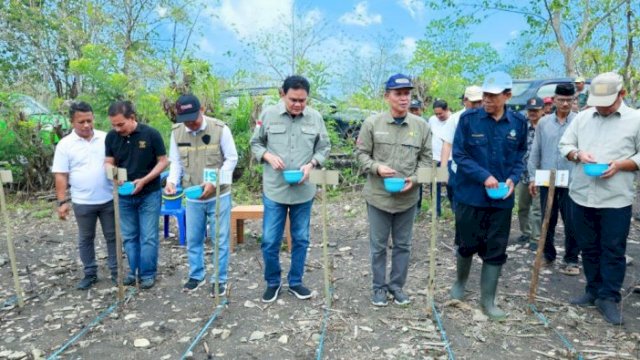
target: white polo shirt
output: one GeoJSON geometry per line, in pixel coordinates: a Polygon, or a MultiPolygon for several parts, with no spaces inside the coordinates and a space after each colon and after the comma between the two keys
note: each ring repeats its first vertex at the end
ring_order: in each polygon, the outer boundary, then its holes
{"type": "Polygon", "coordinates": [[[56,147],[52,168],[52,173],[68,173],[71,197],[73,203],[80,204],[103,204],[113,199],[112,190],[112,183],[107,179],[104,168],[106,132],[94,129],[94,137],[88,141],[80,137],[73,131],[61,140],[56,147]]]}
{"type": "Polygon", "coordinates": [[[443,143],[442,136],[440,135],[447,124],[449,119],[441,121],[434,115],[429,118],[428,122],[430,126],[433,135],[432,138],[432,157],[434,161],[440,161],[441,157],[443,143]]]}

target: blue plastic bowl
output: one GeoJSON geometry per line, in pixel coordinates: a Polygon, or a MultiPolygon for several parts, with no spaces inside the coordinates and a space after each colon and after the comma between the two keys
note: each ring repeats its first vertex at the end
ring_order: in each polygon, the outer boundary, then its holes
{"type": "Polygon", "coordinates": [[[134,186],[133,182],[124,182],[123,184],[118,187],[118,191],[119,195],[126,196],[128,196],[132,194],[135,189],[135,184],[134,186]]]}
{"type": "Polygon", "coordinates": [[[202,196],[203,192],[203,188],[199,185],[195,185],[185,189],[184,192],[185,196],[189,199],[198,199],[202,196]]]}
{"type": "Polygon", "coordinates": [[[394,193],[400,192],[403,188],[405,184],[405,179],[403,178],[384,178],[384,183],[385,189],[387,192],[394,193]]]}
{"type": "Polygon", "coordinates": [[[509,191],[509,188],[505,182],[500,182],[498,186],[498,188],[486,188],[487,195],[492,199],[502,199],[506,196],[509,191]]]}
{"type": "Polygon", "coordinates": [[[300,182],[300,181],[303,177],[303,172],[300,170],[287,170],[282,172],[285,180],[288,184],[296,184],[300,182]]]}
{"type": "Polygon", "coordinates": [[[589,176],[597,177],[602,175],[608,168],[609,166],[608,164],[600,163],[588,163],[590,164],[585,164],[583,165],[584,173],[589,176]]]}

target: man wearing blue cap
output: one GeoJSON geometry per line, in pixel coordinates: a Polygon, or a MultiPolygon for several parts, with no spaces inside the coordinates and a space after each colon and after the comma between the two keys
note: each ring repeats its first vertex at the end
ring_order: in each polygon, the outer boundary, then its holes
{"type": "Polygon", "coordinates": [[[393,296],[395,305],[408,305],[411,301],[403,290],[406,281],[410,256],[413,223],[418,199],[417,172],[418,167],[431,167],[431,133],[426,121],[408,112],[411,96],[412,82],[407,75],[397,74],[390,77],[386,83],[384,97],[389,106],[389,111],[368,117],[362,125],[356,146],[356,154],[364,172],[368,175],[363,192],[367,204],[370,229],[370,247],[372,274],[372,304],[376,306],[387,306],[387,291],[393,296]],[[391,193],[385,190],[384,178],[404,178],[404,186],[399,192],[391,193]],[[386,273],[388,238],[391,233],[393,243],[391,265],[391,271],[388,283],[386,273]]]}
{"type": "Polygon", "coordinates": [[[462,299],[472,263],[472,257],[476,252],[483,262],[480,280],[482,310],[491,320],[503,320],[507,315],[495,305],[495,297],[500,271],[507,258],[506,252],[511,224],[511,212],[514,205],[514,199],[512,195],[524,169],[523,158],[527,148],[527,120],[520,114],[507,109],[506,103],[511,96],[512,78],[504,72],[495,72],[486,76],[482,87],[483,95],[483,108],[469,110],[461,115],[453,143],[453,157],[458,166],[456,176],[456,187],[454,195],[456,202],[456,228],[460,236],[460,245],[457,252],[457,279],[450,292],[452,299],[462,299]],[[509,192],[501,199],[492,199],[488,197],[486,189],[498,188],[500,182],[505,183],[509,192]]]}
{"type": "MultiPolygon", "coordinates": [[[[186,199],[187,250],[189,263],[189,278],[183,287],[183,292],[192,292],[205,282],[204,247],[207,219],[212,230],[215,226],[216,214],[215,184],[204,180],[204,169],[220,170],[220,175],[231,174],[237,164],[238,156],[231,132],[224,122],[204,115],[204,108],[197,97],[193,95],[181,95],[176,103],[176,121],[171,134],[169,155],[171,166],[165,189],[166,195],[174,195],[177,191],[177,184],[181,183],[183,188],[199,185],[204,189],[199,199],[186,199]]],[[[219,285],[217,294],[212,284],[210,296],[224,296],[226,292],[229,248],[231,202],[231,186],[226,184],[219,187],[219,236],[218,279],[219,285]]],[[[210,282],[215,283],[213,276],[210,282]]]]}

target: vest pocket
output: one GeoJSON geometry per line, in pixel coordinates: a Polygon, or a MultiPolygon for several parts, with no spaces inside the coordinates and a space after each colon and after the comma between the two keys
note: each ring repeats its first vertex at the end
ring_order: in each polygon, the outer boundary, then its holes
{"type": "Polygon", "coordinates": [[[222,156],[219,144],[208,145],[205,151],[205,158],[206,156],[205,165],[208,167],[218,168],[222,166],[222,156]]]}
{"type": "Polygon", "coordinates": [[[183,167],[188,167],[189,165],[189,147],[179,147],[179,154],[181,163],[183,167]]]}

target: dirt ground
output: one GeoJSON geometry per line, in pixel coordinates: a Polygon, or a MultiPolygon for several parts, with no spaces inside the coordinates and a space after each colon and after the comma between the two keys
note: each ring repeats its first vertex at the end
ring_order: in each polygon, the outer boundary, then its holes
{"type": "MultiPolygon", "coordinates": [[[[449,302],[448,291],[455,275],[452,221],[444,219],[438,222],[437,274],[435,299],[452,351],[457,359],[570,359],[578,356],[568,354],[559,334],[563,336],[587,359],[640,359],[640,294],[624,292],[623,311],[626,323],[618,328],[605,323],[595,308],[570,307],[566,300],[583,291],[584,278],[561,275],[556,269],[543,271],[540,283],[538,309],[549,322],[546,326],[539,318],[527,312],[526,299],[534,253],[514,242],[508,249],[509,259],[503,270],[497,303],[509,312],[508,320],[501,323],[490,322],[478,311],[480,261],[475,260],[465,302],[449,302]]],[[[335,291],[323,348],[324,359],[448,359],[435,319],[427,315],[428,244],[430,237],[430,215],[423,211],[415,225],[411,265],[406,290],[414,302],[409,306],[377,308],[370,304],[370,280],[368,229],[364,202],[358,193],[331,198],[329,202],[329,239],[335,291]]],[[[11,216],[22,285],[28,290],[26,307],[19,309],[10,301],[14,291],[5,243],[4,225],[0,231],[0,304],[0,358],[36,358],[40,355],[49,356],[115,302],[115,290],[108,279],[104,242],[100,234],[98,244],[100,282],[90,292],[73,289],[82,274],[76,243],[77,228],[73,217],[67,222],[58,221],[45,210],[13,204],[11,216]]],[[[259,302],[264,287],[259,239],[261,221],[246,222],[246,241],[230,256],[228,306],[224,307],[193,352],[193,359],[221,358],[230,359],[316,359],[325,311],[323,293],[321,203],[317,200],[313,207],[311,241],[304,282],[317,293],[310,301],[299,300],[283,291],[277,302],[267,305],[259,302]]],[[[179,359],[216,309],[206,286],[189,295],[180,291],[188,273],[185,249],[179,246],[175,237],[161,239],[158,281],[154,288],[136,292],[123,307],[107,316],[60,356],[67,359],[179,359]],[[142,348],[134,347],[135,339],[147,339],[150,345],[142,348]]],[[[640,279],[640,237],[638,223],[633,223],[627,253],[637,260],[627,268],[625,289],[640,279]]],[[[282,252],[284,284],[289,262],[288,253],[282,252]]],[[[511,236],[515,240],[519,233],[514,217],[511,236]]],[[[561,239],[562,229],[559,225],[556,239],[561,239]]]]}

